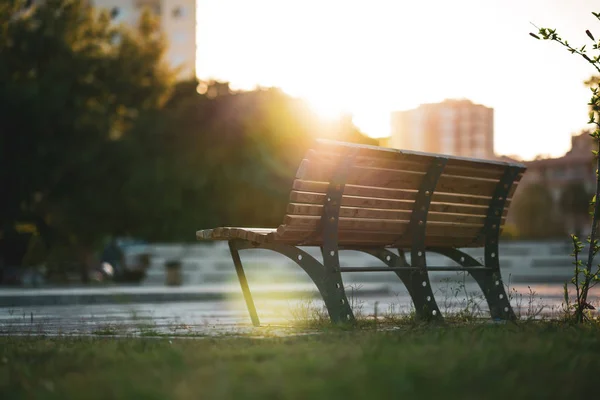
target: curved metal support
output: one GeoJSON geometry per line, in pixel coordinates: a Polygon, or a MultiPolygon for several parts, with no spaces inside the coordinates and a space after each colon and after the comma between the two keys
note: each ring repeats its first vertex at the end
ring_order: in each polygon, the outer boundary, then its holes
{"type": "Polygon", "coordinates": [[[484,252],[485,266],[492,268],[499,268],[498,251],[498,247],[500,228],[502,221],[502,217],[506,202],[508,196],[516,178],[522,169],[518,167],[512,167],[508,166],[505,170],[495,189],[489,206],[484,226],[480,235],[485,237],[485,247],[484,252]]]}
{"type": "MultiPolygon", "coordinates": [[[[394,271],[401,280],[407,289],[415,307],[416,314],[417,318],[425,320],[444,320],[435,300],[429,279],[427,271],[423,269],[419,270],[401,270],[395,269],[394,271]]],[[[357,248],[352,250],[360,251],[371,255],[377,258],[391,268],[406,267],[411,267],[407,262],[403,251],[399,250],[399,256],[384,248],[357,248]]]]}
{"type": "Polygon", "coordinates": [[[321,226],[323,237],[323,244],[321,248],[323,259],[323,264],[328,273],[340,275],[339,250],[338,239],[339,235],[338,231],[339,213],[345,187],[347,176],[354,162],[356,156],[358,152],[358,148],[351,148],[346,153],[341,155],[339,164],[336,167],[330,180],[321,217],[321,226]]]}
{"type": "MultiPolygon", "coordinates": [[[[265,249],[277,252],[287,257],[299,265],[310,277],[317,287],[323,299],[331,320],[335,323],[354,321],[354,317],[346,296],[340,272],[334,273],[325,269],[322,264],[308,253],[293,246],[280,243],[267,243],[259,244],[240,239],[236,239],[231,241],[237,249],[241,250],[248,249],[265,249]]],[[[252,311],[249,305],[249,311],[252,316],[252,311]]],[[[242,288],[244,291],[244,286],[242,283],[242,288]]]]}
{"type": "MultiPolygon", "coordinates": [[[[473,270],[468,272],[475,280],[483,292],[489,307],[492,319],[516,320],[516,317],[504,288],[499,268],[490,268],[486,270],[473,270]]],[[[446,256],[464,267],[482,266],[479,262],[469,255],[458,249],[450,248],[431,248],[428,250],[446,256]]]]}

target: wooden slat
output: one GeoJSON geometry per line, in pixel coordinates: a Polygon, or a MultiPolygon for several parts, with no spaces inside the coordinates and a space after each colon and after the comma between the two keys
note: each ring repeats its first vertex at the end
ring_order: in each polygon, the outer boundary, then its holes
{"type": "MultiPolygon", "coordinates": [[[[364,231],[340,231],[338,235],[338,241],[340,245],[381,246],[390,246],[392,245],[409,248],[413,245],[414,239],[407,234],[404,238],[400,234],[381,232],[370,232],[366,235],[364,231]]],[[[287,227],[282,234],[278,233],[270,234],[268,241],[272,241],[291,244],[316,245],[314,246],[322,245],[323,241],[322,235],[314,235],[310,231],[294,230],[290,227],[287,227]]],[[[479,247],[483,246],[483,239],[480,238],[476,240],[472,237],[436,236],[431,235],[426,237],[425,242],[426,246],[479,247]]]]}
{"type": "MultiPolygon", "coordinates": [[[[429,153],[423,153],[411,151],[393,149],[382,147],[349,143],[345,143],[322,139],[319,139],[315,142],[314,149],[320,152],[340,153],[352,149],[358,148],[357,156],[362,157],[368,157],[388,160],[401,161],[406,161],[418,163],[426,163],[436,156],[429,153]]],[[[443,155],[439,155],[448,159],[447,167],[452,166],[474,169],[476,170],[484,166],[486,170],[494,170],[503,171],[508,166],[514,166],[522,168],[523,172],[526,170],[526,165],[519,163],[511,163],[500,161],[496,161],[443,155]]]]}
{"type": "MultiPolygon", "coordinates": [[[[354,166],[358,167],[379,168],[417,172],[426,173],[433,158],[419,162],[412,161],[370,157],[356,157],[353,162],[354,166]]],[[[449,175],[500,180],[505,170],[499,168],[495,165],[481,163],[477,168],[452,165],[451,163],[444,168],[444,173],[449,175]]],[[[340,162],[340,155],[332,152],[320,152],[312,149],[307,152],[305,157],[308,161],[319,163],[328,163],[336,165],[340,162]]],[[[521,179],[522,173],[518,177],[517,181],[521,179]]]]}
{"type": "MultiPolygon", "coordinates": [[[[374,219],[352,218],[339,218],[338,223],[338,231],[347,230],[364,231],[367,237],[369,232],[394,233],[400,235],[405,233],[410,222],[406,220],[390,220],[374,219]]],[[[457,223],[435,222],[428,222],[426,228],[427,234],[439,236],[468,237],[472,237],[478,234],[481,230],[483,225],[457,223]]],[[[284,220],[284,225],[280,226],[277,231],[278,234],[283,234],[288,227],[297,230],[305,230],[309,231],[314,230],[318,227],[321,218],[314,216],[293,216],[287,215],[284,220]]]]}
{"type": "MultiPolygon", "coordinates": [[[[405,210],[375,209],[371,208],[344,207],[340,207],[339,216],[347,218],[387,219],[409,220],[413,211],[405,210]]],[[[428,212],[427,221],[476,224],[483,225],[485,221],[485,215],[479,215],[475,216],[471,215],[433,212],[428,212]]],[[[323,205],[314,205],[290,203],[287,208],[288,215],[298,215],[321,216],[323,211],[323,205]]]]}
{"type": "MultiPolygon", "coordinates": [[[[341,206],[363,208],[386,209],[412,211],[414,205],[414,201],[410,201],[387,199],[371,198],[355,196],[348,196],[344,195],[341,202],[341,206]]],[[[459,214],[487,216],[488,206],[475,206],[455,204],[432,202],[429,209],[430,212],[459,214]]],[[[302,203],[320,205],[324,204],[326,195],[321,193],[313,193],[292,191],[290,195],[290,201],[293,203],[302,203]]],[[[502,216],[506,216],[509,208],[505,208],[502,216]]]]}
{"type": "Polygon", "coordinates": [[[273,228],[249,228],[227,227],[219,227],[219,228],[197,231],[196,236],[198,240],[220,240],[239,239],[243,239],[261,243],[265,242],[268,238],[268,234],[275,233],[277,229],[273,228]]]}
{"type": "MultiPolygon", "coordinates": [[[[346,183],[353,185],[378,187],[396,189],[409,189],[416,190],[420,188],[424,173],[375,168],[351,167],[346,178],[346,183]]],[[[434,192],[464,194],[474,196],[483,196],[488,197],[492,196],[499,181],[476,178],[459,177],[443,174],[438,182],[434,192]]],[[[304,159],[297,171],[296,178],[304,180],[327,182],[331,179],[335,168],[335,164],[315,163],[304,159]]]]}
{"type": "MultiPolygon", "coordinates": [[[[366,186],[345,185],[344,191],[344,195],[355,196],[369,198],[386,199],[405,200],[414,201],[418,192],[415,190],[391,189],[370,187],[366,186]]],[[[462,204],[466,205],[483,206],[488,207],[491,197],[484,198],[480,197],[434,192],[432,199],[433,202],[462,204]]],[[[296,179],[293,184],[293,190],[301,192],[322,193],[326,193],[329,186],[329,182],[322,182],[308,181],[296,179]]],[[[508,207],[511,198],[517,187],[513,185],[509,193],[507,204],[508,207]]]]}
{"type": "MultiPolygon", "coordinates": [[[[196,236],[200,240],[228,240],[238,238],[260,243],[270,243],[274,242],[290,244],[317,245],[323,244],[321,235],[313,235],[312,231],[298,230],[286,225],[279,234],[276,229],[266,228],[246,228],[222,227],[198,231],[196,236]],[[312,240],[306,242],[307,237],[312,240]]],[[[339,231],[339,245],[385,246],[395,244],[402,246],[411,247],[413,239],[407,235],[404,239],[398,233],[380,232],[348,231],[339,231]]],[[[438,236],[429,235],[426,239],[426,246],[480,247],[484,244],[481,240],[477,241],[470,237],[438,236]]]]}

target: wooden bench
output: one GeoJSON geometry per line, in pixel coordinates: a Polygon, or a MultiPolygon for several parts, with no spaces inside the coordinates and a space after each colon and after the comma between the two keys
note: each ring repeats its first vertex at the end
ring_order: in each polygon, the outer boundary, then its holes
{"type": "Polygon", "coordinates": [[[313,280],[322,296],[332,322],[353,321],[354,317],[345,294],[341,274],[345,272],[394,271],[407,288],[414,304],[417,317],[425,319],[442,319],[441,313],[434,298],[428,275],[428,271],[465,271],[473,277],[484,293],[493,319],[514,319],[515,315],[505,292],[499,268],[498,240],[511,199],[526,168],[523,164],[481,160],[360,145],[319,139],[301,162],[294,180],[283,224],[274,229],[225,227],[197,231],[198,240],[227,240],[253,325],[258,326],[259,321],[238,252],[243,249],[261,248],[276,251],[295,261],[313,280]],[[368,253],[382,261],[386,267],[346,268],[339,265],[340,250],[353,250],[368,253]],[[459,266],[449,267],[427,266],[425,252],[435,252],[453,259],[459,266]],[[484,247],[484,265],[460,250],[468,247],[484,247]],[[320,246],[323,257],[323,264],[302,250],[298,246],[320,246]],[[405,259],[405,251],[410,252],[411,265],[405,259]],[[397,255],[390,248],[398,249],[397,255]]]}

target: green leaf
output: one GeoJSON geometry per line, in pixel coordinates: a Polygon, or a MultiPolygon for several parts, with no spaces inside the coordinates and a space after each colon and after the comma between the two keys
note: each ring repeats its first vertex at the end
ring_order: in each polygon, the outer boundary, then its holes
{"type": "Polygon", "coordinates": [[[586,30],[586,33],[589,38],[594,41],[595,41],[595,40],[592,34],[589,30],[586,30]]]}

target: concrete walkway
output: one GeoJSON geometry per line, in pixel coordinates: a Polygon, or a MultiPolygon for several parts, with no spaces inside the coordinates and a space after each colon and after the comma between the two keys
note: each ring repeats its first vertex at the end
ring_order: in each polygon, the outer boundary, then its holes
{"type": "MultiPolygon", "coordinates": [[[[48,288],[32,289],[18,288],[0,288],[0,307],[47,306],[64,305],[149,303],[218,301],[241,298],[242,294],[239,284],[217,284],[193,285],[176,287],[156,286],[115,286],[48,288]]],[[[319,296],[315,284],[303,284],[253,285],[251,288],[253,296],[257,298],[299,298],[309,296],[319,296]]],[[[390,294],[390,286],[383,284],[364,284],[359,286],[361,295],[366,296],[380,295],[385,296],[390,294]]]]}

